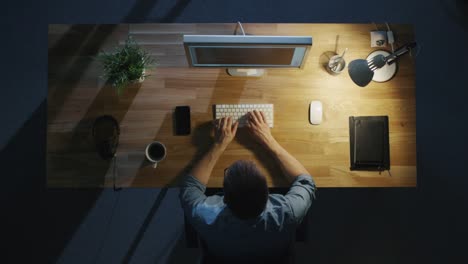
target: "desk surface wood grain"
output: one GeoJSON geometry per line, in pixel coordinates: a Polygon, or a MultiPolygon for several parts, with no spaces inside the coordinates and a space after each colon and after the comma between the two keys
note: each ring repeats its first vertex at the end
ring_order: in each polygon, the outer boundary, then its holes
{"type": "MultiPolygon", "coordinates": [[[[361,88],[354,84],[346,71],[338,75],[331,75],[324,67],[329,57],[348,48],[345,58],[348,63],[354,59],[365,58],[371,52],[369,32],[385,25],[365,24],[242,24],[247,34],[264,35],[305,35],[313,37],[313,44],[303,69],[268,69],[265,76],[258,78],[231,77],[222,69],[209,69],[189,68],[185,56],[182,40],[183,34],[233,34],[236,24],[142,24],[100,25],[49,25],[47,152],[47,187],[112,187],[114,172],[117,186],[126,187],[152,187],[175,186],[197,158],[209,147],[212,141],[212,105],[227,103],[273,103],[275,108],[275,124],[271,134],[310,171],[319,187],[404,187],[416,186],[416,120],[414,60],[407,54],[399,60],[398,71],[393,79],[384,83],[371,82],[367,87],[361,88]],[[350,171],[348,116],[364,116],[369,115],[389,115],[391,173],[350,171]],[[150,75],[142,84],[131,84],[119,96],[114,88],[101,78],[102,69],[95,57],[100,50],[111,51],[114,46],[123,44],[129,34],[158,61],[158,66],[146,71],[150,75]],[[120,122],[121,131],[115,169],[112,161],[102,161],[95,151],[90,131],[94,118],[104,114],[111,114],[120,122]],[[191,136],[174,136],[173,111],[178,104],[191,106],[192,132],[191,136]],[[145,159],[144,151],[147,144],[155,140],[163,142],[167,148],[167,156],[155,170],[145,159]],[[323,124],[317,126],[309,125],[308,108],[311,100],[321,100],[324,108],[323,124]]],[[[252,140],[244,130],[240,129],[236,138],[219,160],[208,183],[208,187],[222,187],[223,169],[238,159],[253,160],[267,176],[269,187],[288,186],[278,166],[269,154],[252,140]]],[[[390,25],[396,37],[396,47],[414,39],[413,27],[408,25],[390,25]]]]}

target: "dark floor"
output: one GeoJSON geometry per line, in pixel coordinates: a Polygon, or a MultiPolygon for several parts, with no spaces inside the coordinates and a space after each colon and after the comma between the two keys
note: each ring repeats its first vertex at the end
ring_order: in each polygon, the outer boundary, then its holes
{"type": "Polygon", "coordinates": [[[0,165],[4,188],[0,193],[2,208],[1,235],[5,251],[1,263],[112,263],[124,260],[134,263],[183,263],[196,257],[197,251],[187,250],[178,241],[182,235],[183,223],[175,192],[156,189],[137,189],[125,190],[118,194],[108,190],[77,190],[47,189],[45,179],[46,164],[45,149],[47,78],[47,23],[190,22],[345,22],[368,23],[372,22],[411,23],[415,25],[417,42],[422,47],[416,58],[418,174],[418,189],[320,189],[317,200],[312,208],[309,243],[297,245],[297,263],[468,263],[466,252],[468,197],[465,190],[468,186],[466,167],[468,160],[466,152],[468,146],[466,117],[468,113],[466,76],[468,56],[465,51],[468,40],[468,27],[465,1],[455,0],[403,1],[381,2],[366,0],[348,1],[334,0],[324,1],[228,1],[210,0],[76,1],[49,1],[45,4],[39,1],[12,1],[3,4],[1,20],[3,26],[2,57],[3,87],[0,99],[0,118],[3,122],[0,131],[0,165]]]}

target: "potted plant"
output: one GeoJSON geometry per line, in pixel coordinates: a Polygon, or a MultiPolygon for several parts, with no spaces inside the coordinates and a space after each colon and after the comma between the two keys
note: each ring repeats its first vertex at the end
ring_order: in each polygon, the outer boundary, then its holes
{"type": "Polygon", "coordinates": [[[128,37],[124,45],[120,47],[116,47],[113,53],[102,52],[97,56],[103,65],[104,74],[103,77],[107,79],[117,90],[119,95],[128,84],[136,82],[143,82],[146,76],[146,69],[151,66],[153,66],[155,62],[146,51],[139,46],[133,38],[128,37]]]}

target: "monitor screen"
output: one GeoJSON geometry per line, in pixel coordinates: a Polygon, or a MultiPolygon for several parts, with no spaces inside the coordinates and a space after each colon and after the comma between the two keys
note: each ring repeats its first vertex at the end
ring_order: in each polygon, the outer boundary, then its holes
{"type": "Polygon", "coordinates": [[[200,64],[235,64],[240,65],[244,64],[271,65],[276,64],[285,65],[289,65],[293,57],[295,49],[286,47],[282,48],[268,47],[252,47],[248,48],[242,47],[195,47],[194,49],[197,62],[200,64]]]}
{"type": "Polygon", "coordinates": [[[312,37],[267,36],[207,35],[184,35],[184,43],[188,60],[190,65],[196,67],[301,67],[304,63],[307,51],[312,44],[312,37]]]}

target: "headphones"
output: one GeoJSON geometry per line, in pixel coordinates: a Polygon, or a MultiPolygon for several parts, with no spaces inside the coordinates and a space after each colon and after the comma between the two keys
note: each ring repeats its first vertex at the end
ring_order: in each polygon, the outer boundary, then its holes
{"type": "Polygon", "coordinates": [[[92,135],[94,139],[95,145],[99,155],[105,160],[112,159],[115,155],[119,142],[120,129],[118,121],[114,117],[110,115],[104,115],[97,118],[94,122],[92,129],[92,135]],[[105,125],[109,124],[113,127],[112,131],[105,131],[103,133],[97,130],[100,126],[105,125]]]}

